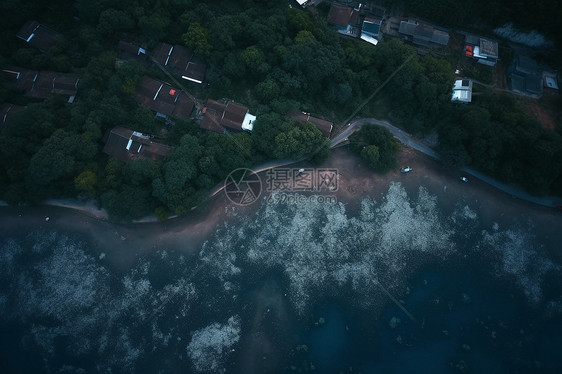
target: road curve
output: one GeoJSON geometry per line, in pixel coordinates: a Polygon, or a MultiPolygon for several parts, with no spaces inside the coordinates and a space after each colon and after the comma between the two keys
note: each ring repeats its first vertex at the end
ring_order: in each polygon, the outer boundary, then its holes
{"type": "MultiPolygon", "coordinates": [[[[411,135],[386,121],[379,120],[374,118],[361,118],[353,121],[347,125],[345,129],[331,140],[331,148],[335,148],[340,144],[346,141],[351,134],[360,128],[365,124],[375,124],[386,128],[403,144],[409,147],[417,150],[437,160],[441,160],[441,156],[434,150],[413,137],[411,135]]],[[[529,194],[520,188],[508,185],[498,181],[472,168],[466,167],[462,167],[462,171],[484,182],[509,194],[513,197],[547,207],[556,207],[562,205],[562,198],[553,196],[537,197],[529,194]]]]}

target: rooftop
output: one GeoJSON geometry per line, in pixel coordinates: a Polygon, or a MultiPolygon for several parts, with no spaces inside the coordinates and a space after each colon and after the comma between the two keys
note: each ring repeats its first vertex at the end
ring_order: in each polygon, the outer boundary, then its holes
{"type": "Polygon", "coordinates": [[[16,35],[19,38],[23,40],[28,43],[32,46],[44,52],[45,52],[57,42],[58,33],[40,24],[36,21],[27,21],[22,27],[16,35]]]}
{"type": "Polygon", "coordinates": [[[106,143],[104,147],[103,152],[120,160],[126,162],[136,159],[145,158],[151,159],[155,161],[162,161],[172,149],[170,146],[152,141],[150,136],[119,126],[115,127],[106,134],[106,143]]]}
{"type": "Polygon", "coordinates": [[[217,132],[218,133],[224,133],[226,128],[238,131],[244,130],[251,131],[256,117],[250,114],[248,108],[232,101],[226,102],[221,102],[210,99],[205,103],[203,122],[202,120],[201,128],[217,132]]]}
{"type": "Polygon", "coordinates": [[[315,117],[310,116],[310,114],[302,112],[290,112],[288,115],[293,119],[299,123],[302,124],[309,122],[315,125],[319,129],[323,136],[329,138],[333,127],[333,123],[329,121],[315,117]]]}
{"type": "Polygon", "coordinates": [[[349,25],[357,24],[358,20],[358,13],[351,7],[332,3],[328,16],[328,23],[343,27],[347,27],[349,25]]]}
{"type": "Polygon", "coordinates": [[[2,71],[6,79],[16,90],[23,91],[24,95],[29,97],[42,99],[46,98],[52,94],[59,94],[70,98],[71,103],[78,90],[79,77],[74,74],[51,72],[53,71],[38,71],[15,67],[4,69],[2,71]]]}
{"type": "Polygon", "coordinates": [[[381,25],[381,19],[365,18],[363,24],[362,28],[362,32],[372,36],[377,36],[379,33],[381,25]]]}
{"type": "Polygon", "coordinates": [[[422,24],[416,21],[409,20],[409,21],[400,21],[399,33],[412,37],[412,43],[425,46],[430,46],[431,43],[445,46],[449,43],[449,35],[448,33],[434,28],[428,25],[422,24]]]}
{"type": "Polygon", "coordinates": [[[198,83],[202,83],[204,79],[206,69],[206,65],[201,60],[197,58],[191,50],[181,45],[173,45],[166,43],[159,43],[155,48],[152,54],[154,59],[161,65],[166,67],[178,73],[184,79],[198,83]]]}
{"type": "Polygon", "coordinates": [[[175,88],[168,84],[145,76],[141,80],[137,88],[136,99],[150,109],[166,116],[175,116],[184,118],[188,118],[191,114],[195,103],[187,93],[175,88]]]}
{"type": "Polygon", "coordinates": [[[473,82],[468,79],[461,79],[457,80],[456,79],[453,89],[451,101],[457,101],[466,103],[470,103],[472,99],[472,94],[473,82]]]}

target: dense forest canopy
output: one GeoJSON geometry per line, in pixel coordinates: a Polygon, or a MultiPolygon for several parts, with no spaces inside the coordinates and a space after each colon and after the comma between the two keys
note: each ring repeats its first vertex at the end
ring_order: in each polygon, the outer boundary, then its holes
{"type": "MultiPolygon", "coordinates": [[[[80,82],[76,100],[72,105],[57,95],[41,101],[26,98],[0,81],[0,103],[9,102],[23,107],[0,134],[0,198],[11,203],[37,203],[48,197],[79,196],[97,199],[113,217],[129,220],[154,212],[163,219],[167,214],[183,213],[204,200],[208,191],[235,168],[252,166],[271,159],[313,157],[318,163],[328,155],[328,141],[313,124],[298,125],[286,115],[289,111],[302,110],[326,117],[338,123],[349,116],[403,61],[409,61],[379,94],[388,102],[387,112],[397,124],[416,134],[440,133],[440,149],[449,164],[475,166],[507,182],[518,182],[537,193],[562,193],[560,130],[546,131],[519,108],[514,98],[501,95],[484,95],[471,106],[462,107],[449,102],[455,72],[448,60],[430,55],[418,56],[414,48],[396,39],[387,40],[375,47],[359,40],[341,36],[329,29],[326,22],[327,3],[309,12],[276,0],[213,1],[169,0],[156,1],[128,0],[117,2],[105,0],[52,1],[31,1],[27,2],[5,1],[0,6],[5,16],[0,38],[4,47],[0,53],[0,65],[79,74],[80,82]],[[116,61],[118,40],[131,41],[149,50],[161,41],[188,46],[208,64],[204,85],[186,84],[184,88],[200,100],[228,98],[247,105],[258,116],[253,131],[220,135],[200,129],[194,121],[175,118],[175,126],[155,118],[151,111],[135,100],[136,85],[144,74],[164,81],[168,78],[158,69],[133,61],[116,61]],[[155,135],[162,141],[175,147],[164,161],[138,160],[125,164],[102,153],[104,134],[116,125],[155,135]],[[25,22],[34,19],[61,33],[56,45],[43,54],[14,36],[25,22]]],[[[443,0],[434,0],[425,7],[438,13],[419,14],[439,21],[443,0]]],[[[379,110],[371,103],[359,115],[372,116],[379,110]]],[[[388,1],[413,10],[417,2],[388,1]]],[[[458,11],[474,10],[479,1],[469,2],[458,11]]],[[[469,22],[459,15],[453,22],[469,22]]],[[[518,20],[515,14],[505,20],[518,20]]],[[[482,22],[493,22],[482,15],[482,22]]],[[[515,12],[520,6],[508,8],[515,12]]]]}

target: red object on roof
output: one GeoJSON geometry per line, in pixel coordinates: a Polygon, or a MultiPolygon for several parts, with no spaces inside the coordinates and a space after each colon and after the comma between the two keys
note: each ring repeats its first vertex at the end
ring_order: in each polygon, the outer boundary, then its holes
{"type": "Polygon", "coordinates": [[[473,56],[473,46],[470,45],[466,45],[466,56],[471,57],[473,56]]]}
{"type": "Polygon", "coordinates": [[[169,94],[173,96],[174,94],[175,96],[176,91],[174,89],[170,89],[169,92],[169,94]]]}

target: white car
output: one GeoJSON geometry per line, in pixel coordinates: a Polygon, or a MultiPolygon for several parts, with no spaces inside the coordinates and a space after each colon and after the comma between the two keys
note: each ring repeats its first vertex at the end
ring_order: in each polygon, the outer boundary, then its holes
{"type": "Polygon", "coordinates": [[[408,166],[409,167],[402,168],[401,171],[403,173],[407,173],[413,170],[412,168],[408,166]]]}
{"type": "Polygon", "coordinates": [[[460,179],[464,182],[468,182],[468,179],[465,177],[463,175],[460,179]]]}

